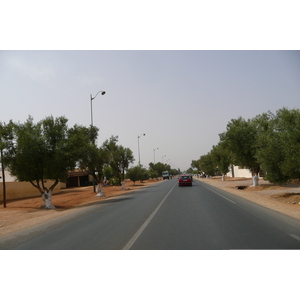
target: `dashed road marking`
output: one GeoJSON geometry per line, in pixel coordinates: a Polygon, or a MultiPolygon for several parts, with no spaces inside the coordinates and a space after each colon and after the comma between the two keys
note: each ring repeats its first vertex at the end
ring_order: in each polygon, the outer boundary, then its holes
{"type": "Polygon", "coordinates": [[[141,227],[139,229],[133,236],[125,246],[123,249],[124,250],[129,250],[141,234],[150,222],[154,216],[160,208],[169,195],[177,184],[175,184],[168,193],[159,204],[156,208],[151,214],[141,227]]]}

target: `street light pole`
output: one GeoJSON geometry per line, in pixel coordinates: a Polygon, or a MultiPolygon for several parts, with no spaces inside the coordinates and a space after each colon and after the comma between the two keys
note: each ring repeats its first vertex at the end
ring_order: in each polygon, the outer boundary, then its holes
{"type": "Polygon", "coordinates": [[[91,93],[90,95],[91,105],[91,124],[93,127],[93,115],[92,106],[92,102],[100,92],[102,96],[103,95],[107,92],[103,91],[99,91],[93,98],[91,93]]]}
{"type": "Polygon", "coordinates": [[[138,135],[138,148],[139,162],[139,167],[140,165],[140,152],[139,139],[141,136],[145,136],[145,133],[140,134],[142,135],[138,135]]]}
{"type": "Polygon", "coordinates": [[[167,156],[165,155],[163,155],[162,158],[162,165],[163,163],[163,158],[167,156]]]}
{"type": "Polygon", "coordinates": [[[155,151],[159,149],[160,148],[155,148],[154,150],[153,148],[154,158],[154,166],[155,164],[155,151]]]}
{"type": "MultiPolygon", "coordinates": [[[[99,91],[93,98],[91,93],[90,95],[91,105],[91,126],[93,126],[93,113],[92,106],[92,102],[100,92],[102,96],[103,95],[107,92],[103,91],[99,91]]],[[[95,181],[94,177],[93,180],[94,178],[93,183],[93,187],[94,193],[96,192],[95,181]]]]}

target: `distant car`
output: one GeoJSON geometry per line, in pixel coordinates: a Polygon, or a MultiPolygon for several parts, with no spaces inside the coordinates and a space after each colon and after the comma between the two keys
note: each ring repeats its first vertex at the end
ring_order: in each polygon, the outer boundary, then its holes
{"type": "Polygon", "coordinates": [[[180,186],[187,185],[192,186],[192,179],[190,175],[180,175],[178,179],[178,185],[180,186]]]}

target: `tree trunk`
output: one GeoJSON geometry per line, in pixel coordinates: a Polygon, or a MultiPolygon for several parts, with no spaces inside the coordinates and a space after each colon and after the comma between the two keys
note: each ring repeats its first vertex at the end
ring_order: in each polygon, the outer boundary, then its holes
{"type": "Polygon", "coordinates": [[[42,194],[42,198],[44,202],[44,205],[42,207],[49,209],[55,209],[55,206],[53,206],[52,201],[52,190],[48,190],[50,191],[46,191],[42,194]]]}
{"type": "Polygon", "coordinates": [[[251,185],[254,186],[258,186],[259,185],[258,181],[259,183],[259,178],[257,174],[254,174],[252,177],[253,184],[251,185]]]}
{"type": "Polygon", "coordinates": [[[103,190],[102,191],[102,187],[100,183],[97,185],[96,193],[97,191],[97,196],[100,197],[106,197],[103,190]]]}
{"type": "Polygon", "coordinates": [[[222,174],[222,181],[225,181],[225,174],[222,174]]]}
{"type": "Polygon", "coordinates": [[[235,176],[234,171],[234,166],[232,163],[231,166],[232,178],[236,177],[235,176]]]}
{"type": "Polygon", "coordinates": [[[124,181],[121,182],[122,186],[122,190],[126,190],[125,186],[124,181]]]}

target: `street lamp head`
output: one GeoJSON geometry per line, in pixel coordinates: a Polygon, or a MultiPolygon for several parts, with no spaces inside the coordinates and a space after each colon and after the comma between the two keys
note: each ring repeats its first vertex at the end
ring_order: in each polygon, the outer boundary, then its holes
{"type": "Polygon", "coordinates": [[[91,93],[91,96],[90,94],[91,100],[94,100],[99,93],[101,93],[101,95],[107,94],[106,93],[105,91],[100,91],[98,92],[97,93],[93,98],[91,93]]]}

